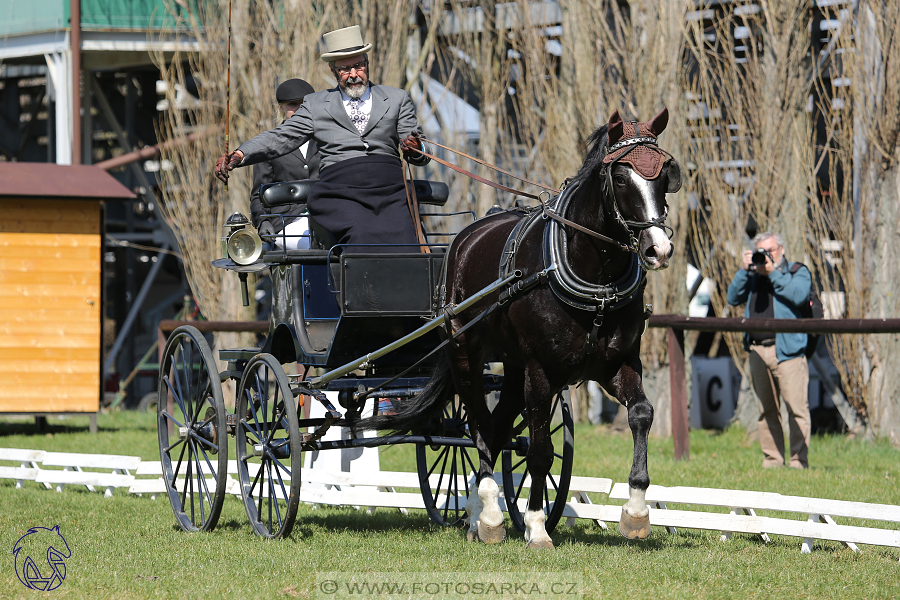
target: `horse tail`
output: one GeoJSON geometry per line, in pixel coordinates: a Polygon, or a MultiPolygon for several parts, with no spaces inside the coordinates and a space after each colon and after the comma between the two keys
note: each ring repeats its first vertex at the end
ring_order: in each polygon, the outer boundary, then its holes
{"type": "MultiPolygon", "coordinates": [[[[439,361],[434,373],[421,392],[417,395],[401,402],[394,415],[378,415],[358,421],[355,425],[356,430],[388,430],[393,435],[419,432],[424,431],[431,421],[440,414],[445,405],[452,399],[455,393],[455,387],[448,357],[444,354],[439,361]]],[[[390,395],[388,390],[385,395],[390,395]]]]}

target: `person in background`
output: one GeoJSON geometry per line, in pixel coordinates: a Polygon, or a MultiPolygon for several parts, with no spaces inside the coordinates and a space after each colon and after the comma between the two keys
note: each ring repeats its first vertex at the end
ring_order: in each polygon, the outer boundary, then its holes
{"type": "MultiPolygon", "coordinates": [[[[785,463],[785,450],[779,396],[783,398],[787,406],[789,417],[789,467],[807,469],[811,426],[807,394],[809,376],[807,360],[804,353],[807,343],[807,335],[802,333],[744,333],[744,345],[749,351],[749,361],[752,384],[760,403],[759,440],[763,455],[763,468],[783,467],[785,463]]],[[[801,266],[791,273],[790,264],[784,256],[784,239],[778,234],[767,232],[757,235],[751,243],[754,249],[743,251],[741,268],[734,277],[728,289],[727,300],[733,307],[746,302],[745,318],[790,319],[800,318],[803,303],[808,302],[811,288],[811,274],[805,266],[801,266]]]]}
{"type": "MultiPolygon", "coordinates": [[[[261,235],[284,232],[284,236],[278,236],[273,239],[276,247],[281,248],[283,244],[289,249],[309,249],[309,230],[308,219],[302,215],[306,205],[288,205],[266,208],[260,200],[260,186],[272,183],[311,179],[318,179],[319,175],[320,158],[316,141],[311,139],[302,145],[285,155],[253,165],[253,181],[251,195],[251,220],[261,235]],[[260,217],[264,215],[276,214],[281,216],[260,217]]],[[[305,97],[315,91],[309,83],[301,79],[290,79],[277,86],[276,99],[283,122],[291,118],[303,103],[305,97]]]]}

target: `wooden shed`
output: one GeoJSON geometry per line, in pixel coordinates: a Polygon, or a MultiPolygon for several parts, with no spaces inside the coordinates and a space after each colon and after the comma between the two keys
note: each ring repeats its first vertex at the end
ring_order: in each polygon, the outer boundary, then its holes
{"type": "Polygon", "coordinates": [[[103,170],[92,166],[0,162],[0,382],[0,414],[10,414],[42,416],[79,413],[92,413],[91,429],[96,429],[96,416],[102,396],[102,333],[103,218],[105,201],[132,199],[135,195],[103,170]]]}

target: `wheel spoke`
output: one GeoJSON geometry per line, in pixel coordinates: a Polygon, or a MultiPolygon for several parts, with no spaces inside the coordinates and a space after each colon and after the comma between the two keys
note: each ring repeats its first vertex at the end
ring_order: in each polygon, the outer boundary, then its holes
{"type": "Polygon", "coordinates": [[[212,450],[219,451],[219,447],[208,440],[200,436],[195,434],[194,439],[199,442],[207,446],[212,450]]]}
{"type": "Polygon", "coordinates": [[[212,500],[210,496],[202,470],[201,464],[199,460],[199,456],[196,451],[196,444],[194,444],[194,458],[196,465],[197,484],[200,508],[201,516],[201,523],[206,521],[203,500],[201,493],[205,494],[208,503],[212,507],[212,500]]]}
{"type": "MultiPolygon", "coordinates": [[[[265,485],[264,480],[260,480],[260,486],[257,501],[257,519],[262,521],[263,515],[262,505],[264,496],[265,494],[263,490],[265,485]]],[[[265,468],[265,460],[264,458],[262,463],[261,461],[259,472],[257,478],[258,479],[264,476],[265,468]]]]}
{"type": "MultiPolygon", "coordinates": [[[[278,478],[278,483],[283,495],[286,503],[289,497],[289,496],[285,487],[284,480],[282,477],[281,472],[276,467],[275,473],[278,478]]],[[[287,475],[290,476],[290,472],[285,469],[287,475]]],[[[274,462],[278,465],[281,464],[276,461],[274,462]]]]}
{"type": "MultiPolygon", "coordinates": [[[[174,388],[168,376],[164,376],[164,381],[180,409],[185,418],[185,422],[189,420],[189,415],[185,407],[181,392],[177,374],[177,369],[174,369],[175,377],[174,377],[176,385],[174,388]],[[175,390],[176,387],[180,389],[175,390]]],[[[173,416],[172,420],[177,422],[173,416]]],[[[179,426],[183,426],[180,423],[179,426]]]]}
{"type": "Polygon", "coordinates": [[[176,441],[162,450],[167,454],[169,454],[173,448],[174,448],[178,445],[183,443],[185,441],[181,439],[179,439],[176,441]]]}
{"type": "MultiPolygon", "coordinates": [[[[185,478],[184,479],[184,487],[181,500],[182,510],[185,510],[186,506],[186,502],[188,495],[188,490],[192,488],[192,462],[190,458],[189,444],[185,444],[185,448],[188,448],[188,458],[185,478]]],[[[193,525],[194,520],[193,517],[193,503],[192,492],[191,494],[191,517],[190,521],[193,525]]]]}
{"type": "Polygon", "coordinates": [[[218,477],[216,470],[213,466],[205,449],[201,445],[199,448],[203,455],[204,459],[208,466],[210,470],[212,477],[217,479],[218,477]]]}
{"type": "MultiPolygon", "coordinates": [[[[270,462],[269,467],[270,506],[269,509],[270,516],[269,520],[270,522],[269,529],[270,533],[273,532],[273,525],[271,516],[272,510],[272,506],[274,506],[277,522],[280,528],[282,521],[279,503],[276,492],[274,479],[272,476],[272,464],[270,462]]],[[[284,499],[288,499],[286,495],[284,499]]]]}
{"type": "Polygon", "coordinates": [[[443,482],[444,474],[446,471],[446,466],[450,451],[450,447],[445,447],[441,452],[432,469],[428,472],[429,480],[429,486],[430,484],[430,477],[437,465],[437,461],[439,461],[441,456],[443,456],[443,462],[441,466],[441,471],[438,480],[437,484],[434,488],[439,492],[443,482]]]}
{"type": "Polygon", "coordinates": [[[270,459],[273,464],[279,467],[290,477],[291,477],[291,471],[282,463],[275,457],[271,455],[270,459]]]}
{"type": "Polygon", "coordinates": [[[181,423],[167,412],[163,410],[162,415],[172,421],[175,425],[179,427],[183,427],[183,424],[181,423]]]}
{"type": "Polygon", "coordinates": [[[184,444],[182,447],[181,452],[177,461],[176,467],[173,473],[172,480],[171,484],[174,489],[175,486],[175,481],[180,470],[184,457],[185,452],[187,449],[188,445],[184,444]]]}
{"type": "MultiPolygon", "coordinates": [[[[248,495],[252,497],[253,496],[253,492],[262,475],[262,471],[263,463],[259,463],[259,468],[248,491],[248,495]]],[[[249,460],[249,456],[246,460],[249,460]]],[[[249,469],[249,463],[247,468],[249,469]]],[[[251,464],[257,464],[255,463],[250,463],[251,464]]]]}

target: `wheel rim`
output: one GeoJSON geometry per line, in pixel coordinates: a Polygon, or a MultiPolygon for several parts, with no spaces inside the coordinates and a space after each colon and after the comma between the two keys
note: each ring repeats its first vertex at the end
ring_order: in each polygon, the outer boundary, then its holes
{"type": "MultiPolygon", "coordinates": [[[[477,451],[473,448],[449,446],[432,447],[428,444],[417,444],[416,451],[420,488],[428,515],[434,523],[444,526],[461,526],[466,518],[465,505],[469,492],[466,482],[472,478],[477,470],[477,451]]],[[[443,417],[439,425],[435,426],[433,434],[448,437],[471,439],[466,424],[466,411],[457,400],[444,408],[443,417]]]]}
{"type": "Polygon", "coordinates": [[[164,482],[176,520],[184,531],[212,530],[219,519],[224,498],[228,451],[225,436],[225,412],[220,380],[211,350],[200,332],[192,327],[182,327],[173,332],[166,345],[160,368],[157,409],[159,446],[164,482]]]}
{"type": "MultiPolygon", "coordinates": [[[[544,498],[545,527],[548,533],[552,532],[562,516],[566,504],[571,476],[574,453],[574,428],[570,403],[558,394],[554,400],[551,415],[561,414],[561,422],[551,426],[551,439],[553,443],[553,462],[546,479],[544,498]]],[[[528,484],[526,458],[510,450],[504,450],[502,454],[503,482],[508,513],[513,524],[517,530],[524,532],[525,526],[523,515],[519,507],[519,499],[527,500],[528,484]]],[[[514,430],[524,430],[524,414],[517,419],[514,430]]]]}
{"type": "Polygon", "coordinates": [[[293,528],[299,503],[300,483],[301,447],[295,400],[286,375],[277,360],[269,354],[262,354],[251,359],[246,367],[238,389],[236,440],[238,472],[242,498],[252,527],[258,535],[269,538],[286,537],[293,528]]]}

